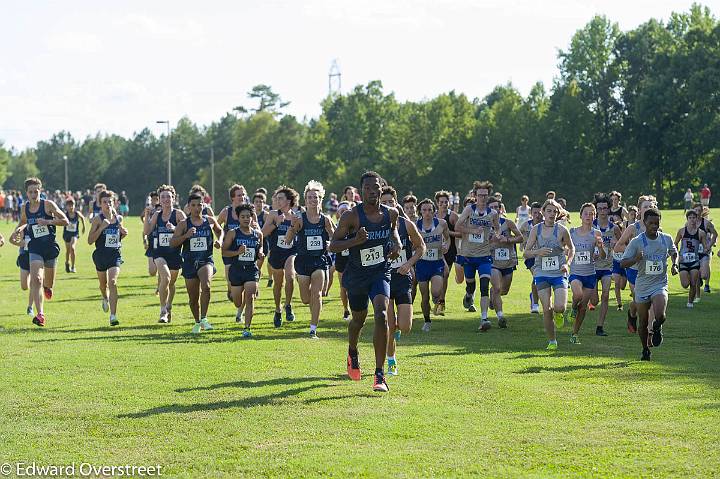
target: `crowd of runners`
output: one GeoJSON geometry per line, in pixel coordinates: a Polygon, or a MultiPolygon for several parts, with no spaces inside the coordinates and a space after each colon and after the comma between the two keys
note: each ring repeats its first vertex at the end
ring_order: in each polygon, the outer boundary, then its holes
{"type": "MultiPolygon", "coordinates": [[[[624,207],[620,192],[598,193],[580,208],[579,218],[570,218],[563,200],[550,191],[543,202],[531,202],[526,195],[512,214],[489,181],[475,181],[465,197],[442,190],[421,201],[411,194],[401,197],[380,175],[369,170],[359,180],[359,190],[348,186],[341,197],[326,201],[323,184],[311,180],[300,192],[282,184],[269,195],[262,187],[250,196],[242,185],[230,186],[227,206],[216,212],[209,205],[209,196],[202,186],[193,186],[182,205],[173,186],[165,185],[150,193],[140,219],[148,266],[159,302],[158,322],[171,323],[177,278],[183,275],[193,318],[192,334],[213,330],[209,317],[212,278],[217,272],[213,250],[220,250],[229,301],[236,307],[235,320],[242,325],[242,336],[250,339],[263,266],[267,265],[267,287],[271,287],[275,306],[273,326],[296,320],[293,308],[296,281],[301,302],[310,309],[309,339],[317,340],[324,301],[336,275],[349,335],[347,373],[354,380],[362,379],[357,342],[372,305],[374,358],[373,390],[388,391],[385,374],[398,375],[397,342],[412,329],[413,305],[419,289],[424,332],[431,332],[433,316],[445,316],[448,283],[466,284],[461,307],[473,313],[480,309],[478,330],[488,332],[492,327],[491,310],[498,328],[509,328],[502,301],[513,285],[513,275],[521,260],[533,276],[528,289],[530,313],[542,314],[548,350],[558,349],[557,332],[566,323],[571,324],[570,344],[579,344],[582,325],[588,310],[598,309],[595,335],[607,336],[604,326],[613,293],[617,310],[627,309],[627,330],[640,336],[643,360],[650,360],[651,348],[662,344],[668,297],[668,273],[680,276],[680,284],[688,290],[687,308],[692,308],[709,289],[710,261],[718,235],[703,203],[686,210],[686,224],[673,235],[661,230],[661,214],[652,195],[639,196],[636,206],[624,207]],[[623,304],[621,291],[630,286],[630,304],[623,304]]],[[[27,313],[38,327],[46,326],[45,300],[51,300],[60,251],[57,228],[62,227],[66,273],[76,273],[76,245],[82,235],[91,244],[103,311],[109,314],[109,325],[118,326],[118,284],[122,262],[122,242],[128,234],[128,202],[100,183],[89,196],[78,200],[72,195],[45,195],[39,178],[28,178],[22,201],[15,218],[19,224],[7,240],[19,248],[20,287],[28,293],[27,313]]]]}

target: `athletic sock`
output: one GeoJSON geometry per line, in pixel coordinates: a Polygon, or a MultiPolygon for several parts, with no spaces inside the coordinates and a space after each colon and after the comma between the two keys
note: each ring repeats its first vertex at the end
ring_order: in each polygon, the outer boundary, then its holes
{"type": "Polygon", "coordinates": [[[549,344],[557,344],[557,340],[549,340],[549,344]]]}
{"type": "Polygon", "coordinates": [[[317,325],[315,325],[311,324],[310,327],[310,331],[311,333],[316,331],[317,325]]]}
{"type": "Polygon", "coordinates": [[[396,357],[395,359],[395,355],[391,355],[393,356],[387,356],[388,361],[395,361],[396,357]]]}
{"type": "Polygon", "coordinates": [[[497,311],[496,312],[498,318],[503,318],[504,314],[503,315],[503,311],[499,310],[497,311]]]}
{"type": "Polygon", "coordinates": [[[352,357],[356,357],[358,356],[358,352],[357,349],[353,349],[349,347],[348,352],[348,354],[352,357]]]}

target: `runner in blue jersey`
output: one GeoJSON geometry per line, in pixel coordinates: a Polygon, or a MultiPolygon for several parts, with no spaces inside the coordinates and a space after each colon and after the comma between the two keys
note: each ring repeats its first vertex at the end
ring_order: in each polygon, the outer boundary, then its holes
{"type": "Polygon", "coordinates": [[[101,204],[99,196],[101,192],[107,190],[107,186],[103,183],[97,183],[94,187],[94,192],[93,199],[91,204],[88,208],[88,217],[90,220],[99,214],[101,210],[101,204]]]}
{"type": "Polygon", "coordinates": [[[30,266],[31,294],[37,313],[32,322],[40,327],[45,326],[45,319],[43,305],[43,297],[48,300],[52,299],[57,259],[60,249],[56,241],[56,226],[67,226],[69,220],[53,201],[40,199],[42,188],[42,182],[37,178],[32,177],[25,180],[25,185],[27,201],[22,206],[19,226],[28,225],[26,231],[30,239],[28,247],[30,266]]]}
{"type": "Polygon", "coordinates": [[[373,341],[375,352],[375,369],[373,390],[383,392],[388,391],[383,369],[387,348],[387,311],[390,293],[390,262],[398,256],[401,242],[397,230],[398,212],[380,204],[381,190],[385,183],[378,173],[370,171],[362,175],[360,182],[363,201],[341,217],[339,224],[333,235],[329,250],[337,254],[346,249],[350,249],[350,258],[343,277],[343,285],[347,288],[352,317],[348,325],[349,343],[347,362],[347,371],[351,379],[359,381],[361,377],[358,350],[358,340],[367,315],[368,299],[372,302],[374,310],[374,328],[373,341]]]}
{"type": "Polygon", "coordinates": [[[651,356],[650,347],[659,347],[663,340],[662,326],[666,319],[666,312],[668,300],[668,288],[667,259],[671,258],[672,264],[671,271],[673,275],[677,275],[679,270],[678,263],[678,253],[671,236],[660,231],[661,213],[653,207],[645,209],[640,217],[646,230],[633,238],[625,249],[621,263],[622,267],[628,268],[635,266],[637,272],[634,301],[636,304],[639,323],[637,328],[643,349],[641,359],[650,360],[651,356]],[[654,320],[649,314],[652,309],[654,320]]]}
{"type": "Polygon", "coordinates": [[[244,307],[243,315],[244,321],[244,328],[242,334],[244,338],[252,338],[251,325],[254,314],[254,307],[260,273],[258,261],[263,255],[263,238],[261,230],[253,224],[254,210],[252,205],[242,204],[235,208],[234,212],[239,221],[239,226],[229,230],[224,236],[222,253],[224,257],[231,259],[228,277],[230,281],[233,301],[238,310],[244,307]]]}
{"type": "Polygon", "coordinates": [[[161,209],[145,216],[144,234],[150,236],[153,241],[153,258],[156,265],[159,279],[159,288],[160,314],[159,323],[169,323],[172,318],[172,308],[175,292],[175,285],[179,272],[182,267],[182,261],[179,248],[172,247],[170,243],[175,229],[181,222],[185,221],[186,217],[182,210],[174,208],[175,200],[175,188],[170,185],[163,185],[158,188],[161,209]]]}
{"type": "Polygon", "coordinates": [[[568,260],[574,256],[574,247],[568,231],[563,225],[557,223],[556,219],[561,210],[561,206],[554,199],[547,199],[543,205],[543,222],[533,227],[529,235],[524,252],[524,258],[534,258],[536,263],[533,267],[533,273],[534,281],[537,286],[539,299],[542,306],[544,326],[548,340],[547,350],[557,350],[557,330],[562,326],[564,321],[563,314],[566,308],[568,283],[567,276],[569,271],[568,260]]]}
{"type": "MultiPolygon", "coordinates": [[[[349,258],[349,250],[347,249],[339,253],[331,253],[335,255],[335,270],[338,277],[340,289],[340,296],[343,307],[343,321],[350,321],[350,314],[347,291],[342,284],[342,277],[346,268],[349,258]]],[[[336,215],[338,222],[342,215],[349,211],[354,207],[355,203],[351,203],[347,201],[340,201],[336,215]]]]}
{"type": "MultiPolygon", "coordinates": [[[[450,240],[448,250],[444,256],[446,267],[444,273],[442,297],[440,299],[435,312],[436,315],[444,316],[446,305],[445,299],[449,282],[449,278],[452,273],[452,269],[456,261],[458,251],[457,244],[463,235],[455,230],[455,225],[458,218],[458,214],[450,209],[450,199],[452,195],[449,191],[442,190],[436,192],[434,196],[438,210],[437,217],[445,220],[448,226],[450,240]]],[[[462,270],[462,267],[455,265],[456,275],[458,270],[462,270]]],[[[464,278],[464,270],[462,276],[464,278]]]]}
{"type": "Polygon", "coordinates": [[[184,278],[189,299],[189,304],[195,323],[192,329],[192,334],[198,334],[203,330],[209,330],[213,329],[208,319],[208,309],[210,304],[212,279],[216,271],[213,258],[213,249],[220,249],[222,245],[223,230],[213,215],[202,214],[206,209],[202,196],[198,193],[194,193],[189,196],[188,204],[190,215],[185,220],[180,222],[175,229],[169,246],[176,248],[182,246],[182,274],[184,278]]]}
{"type": "MultiPolygon", "coordinates": [[[[627,314],[627,328],[629,333],[634,334],[637,329],[637,325],[636,304],[634,300],[635,280],[638,273],[637,265],[633,264],[625,270],[630,287],[632,299],[629,306],[627,314]]],[[[620,238],[613,249],[614,253],[624,253],[625,249],[632,239],[638,236],[645,231],[645,224],[641,221],[635,221],[627,225],[620,238]]],[[[657,202],[655,197],[651,195],[643,195],[638,198],[638,214],[637,218],[643,218],[644,212],[648,209],[657,207],[657,202]]],[[[622,268],[622,260],[620,266],[622,268]]]]}
{"type": "Polygon", "coordinates": [[[686,223],[684,227],[679,229],[676,235],[674,245],[679,251],[679,273],[681,285],[684,289],[689,289],[687,308],[693,308],[699,287],[700,277],[700,251],[705,250],[709,250],[708,239],[706,232],[700,229],[698,223],[698,215],[694,209],[691,209],[686,212],[686,223]]]}
{"type": "MultiPolygon", "coordinates": [[[[542,205],[538,202],[532,202],[530,210],[531,219],[526,222],[519,225],[519,230],[523,236],[522,249],[525,249],[530,232],[534,226],[543,222],[542,205]]],[[[539,298],[537,288],[533,278],[531,276],[530,309],[530,313],[535,314],[539,314],[539,298]]],[[[535,257],[526,257],[524,260],[525,267],[532,273],[535,266],[535,257]]]]}
{"type": "MultiPolygon", "coordinates": [[[[224,234],[230,230],[236,228],[239,224],[239,219],[234,212],[236,208],[245,202],[246,196],[242,187],[238,184],[234,184],[229,189],[229,194],[230,204],[221,210],[217,217],[217,222],[222,226],[224,234]]],[[[228,300],[233,301],[231,293],[231,286],[228,275],[230,266],[234,259],[223,256],[222,259],[224,267],[224,272],[227,285],[227,296],[228,300]]],[[[241,319],[242,304],[241,305],[236,316],[236,321],[240,323],[241,319]]]]}
{"type": "MultiPolygon", "coordinates": [[[[254,214],[257,219],[257,225],[261,231],[268,216],[266,201],[266,195],[263,191],[258,191],[253,195],[254,214]]],[[[262,276],[262,268],[265,263],[266,258],[269,252],[269,243],[267,238],[263,237],[263,243],[261,247],[263,255],[259,256],[257,264],[260,271],[260,275],[262,276]]],[[[268,276],[272,282],[272,275],[270,271],[270,267],[268,262],[268,276]]],[[[259,287],[255,295],[259,297],[259,287]]]]}
{"type": "Polygon", "coordinates": [[[65,211],[69,224],[64,227],[63,236],[66,252],[65,267],[66,273],[76,273],[76,247],[79,236],[79,226],[82,222],[82,232],[85,233],[85,217],[76,208],[75,200],[70,196],[65,203],[65,211]]]}
{"type": "MultiPolygon", "coordinates": [[[[589,302],[596,292],[597,284],[597,262],[606,258],[606,253],[601,232],[593,226],[596,214],[594,203],[584,203],[580,210],[580,217],[581,225],[570,229],[570,236],[576,252],[570,262],[570,272],[569,281],[572,292],[572,311],[575,317],[570,342],[572,344],[580,344],[579,333],[587,311],[589,302]]],[[[567,320],[569,311],[565,310],[565,320],[567,320]]]]}
{"type": "Polygon", "coordinates": [[[492,253],[491,287],[490,294],[490,305],[496,312],[498,319],[498,327],[507,328],[507,320],[504,315],[502,297],[508,294],[511,286],[514,274],[518,264],[517,245],[523,241],[523,236],[513,221],[507,218],[502,211],[502,202],[494,196],[488,199],[487,205],[502,215],[499,219],[500,227],[500,237],[496,243],[492,253]]]}
{"type": "Polygon", "coordinates": [[[185,206],[183,211],[188,217],[190,213],[189,198],[192,195],[199,195],[202,199],[202,207],[201,214],[205,216],[210,216],[215,217],[214,211],[209,203],[209,196],[207,192],[203,186],[196,184],[191,187],[191,188],[188,194],[188,201],[185,206]]]}
{"type": "Polygon", "coordinates": [[[398,232],[401,242],[401,248],[397,258],[390,263],[391,272],[390,293],[387,315],[388,320],[387,369],[389,375],[398,375],[398,368],[396,354],[397,343],[401,337],[402,333],[408,334],[412,328],[413,305],[412,296],[412,279],[415,266],[425,252],[425,245],[414,223],[405,218],[403,210],[398,207],[396,190],[392,187],[387,186],[382,189],[381,204],[389,208],[394,208],[399,212],[398,225],[398,232]]]}
{"type": "Polygon", "coordinates": [[[284,284],[285,299],[284,308],[287,322],[292,322],[295,318],[292,308],[292,299],[294,291],[295,270],[294,263],[297,250],[295,242],[286,243],[286,234],[291,225],[291,220],[294,215],[292,208],[296,206],[299,194],[292,188],[282,185],[275,192],[278,209],[271,211],[268,215],[262,230],[263,236],[269,238],[270,244],[270,254],[268,260],[272,268],[273,280],[273,292],[275,304],[275,311],[273,320],[275,328],[282,326],[281,299],[284,284]]]}
{"type": "Polygon", "coordinates": [[[709,217],[709,208],[701,204],[695,204],[694,209],[698,217],[698,226],[700,230],[704,231],[707,237],[707,248],[701,244],[700,261],[700,279],[696,294],[695,302],[699,302],[702,290],[706,293],[710,293],[710,278],[711,272],[710,268],[712,255],[712,249],[716,244],[718,237],[718,233],[709,217]],[[704,289],[701,289],[704,283],[704,289]]]}
{"type": "Polygon", "coordinates": [[[127,234],[127,229],[122,225],[123,217],[116,212],[114,205],[115,195],[112,191],[104,190],[98,196],[101,206],[100,212],[92,219],[87,243],[96,245],[92,257],[97,273],[102,299],[102,308],[104,312],[110,311],[109,321],[111,326],[115,326],[119,324],[117,317],[118,291],[117,284],[122,262],[121,249],[122,240],[127,234]]]}
{"type": "Polygon", "coordinates": [[[322,202],[325,192],[323,185],[319,181],[311,180],[304,189],[304,195],[306,211],[300,215],[292,218],[291,226],[287,231],[285,240],[287,244],[296,243],[297,253],[294,264],[298,279],[301,299],[304,304],[309,304],[311,313],[310,328],[310,339],[318,339],[316,331],[322,309],[322,297],[327,279],[328,266],[327,259],[327,245],[334,231],[334,225],[331,219],[321,212],[322,202]]]}
{"type": "Polygon", "coordinates": [[[449,231],[446,221],[440,218],[436,218],[436,207],[432,200],[425,198],[418,205],[419,218],[416,222],[416,226],[425,244],[425,252],[415,266],[416,277],[421,294],[421,308],[424,319],[423,331],[428,333],[431,329],[431,318],[430,295],[435,306],[435,312],[438,312],[438,305],[441,300],[446,266],[444,256],[449,248],[450,240],[449,231]]]}
{"type": "MultiPolygon", "coordinates": [[[[147,257],[148,265],[148,273],[150,277],[156,277],[157,279],[155,294],[159,295],[159,277],[157,274],[157,266],[154,261],[153,254],[153,249],[157,240],[154,236],[154,231],[149,235],[143,234],[143,241],[145,249],[145,256],[147,257]]],[[[148,194],[150,200],[143,211],[140,218],[143,225],[145,224],[146,220],[156,212],[162,209],[159,202],[159,197],[157,191],[153,191],[148,194]]]]}
{"type": "Polygon", "coordinates": [[[596,328],[596,336],[608,336],[604,329],[604,325],[609,307],[609,300],[612,284],[615,260],[613,257],[613,249],[617,241],[621,235],[621,230],[614,222],[610,220],[609,211],[611,203],[609,198],[605,194],[599,193],[595,195],[594,204],[596,209],[597,217],[593,224],[601,233],[603,241],[603,247],[605,251],[605,258],[601,259],[596,262],[596,277],[597,281],[602,288],[602,294],[598,298],[597,287],[590,304],[600,305],[596,328]]]}

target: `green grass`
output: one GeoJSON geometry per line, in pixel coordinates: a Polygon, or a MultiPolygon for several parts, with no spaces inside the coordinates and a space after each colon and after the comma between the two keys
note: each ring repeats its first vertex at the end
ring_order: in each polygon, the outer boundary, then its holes
{"type": "MultiPolygon", "coordinates": [[[[137,221],[123,245],[125,261],[120,278],[119,328],[111,329],[102,310],[88,244],[79,245],[78,275],[58,274],[54,298],[46,307],[48,327],[38,330],[24,313],[27,295],[17,287],[16,249],[6,244],[0,255],[0,462],[74,463],[162,465],[164,477],[313,476],[429,477],[436,476],[545,477],[549,476],[636,477],[714,476],[720,471],[720,362],[719,330],[720,264],[714,259],[713,293],[688,313],[678,278],[671,279],[671,297],[663,347],[655,349],[652,363],[639,362],[640,341],[626,332],[624,314],[610,308],[607,339],[593,336],[596,313],[590,313],[582,332],[583,345],[570,347],[567,330],[561,333],[559,352],[547,354],[541,320],[528,312],[529,273],[520,267],[505,306],[510,328],[477,333],[477,314],[465,313],[461,306],[462,288],[452,284],[448,299],[448,316],[434,320],[431,334],[419,332],[422,319],[416,312],[414,332],[404,336],[397,350],[401,376],[389,378],[390,394],[372,394],[369,375],[359,384],[345,378],[346,328],[342,321],[336,284],[322,316],[318,341],[307,340],[308,308],[296,305],[297,321],[276,331],[272,326],[271,291],[263,285],[252,340],[242,340],[220,274],[216,278],[209,318],[218,329],[195,338],[190,336],[191,320],[184,289],[179,287],[172,325],[157,325],[158,309],[153,280],[147,277],[137,221]]],[[[367,372],[372,370],[371,324],[367,324],[360,347],[361,360],[367,372]]],[[[675,210],[663,218],[664,229],[674,235],[683,215],[675,210]]],[[[1,224],[0,229],[7,237],[11,225],[1,224]]]]}

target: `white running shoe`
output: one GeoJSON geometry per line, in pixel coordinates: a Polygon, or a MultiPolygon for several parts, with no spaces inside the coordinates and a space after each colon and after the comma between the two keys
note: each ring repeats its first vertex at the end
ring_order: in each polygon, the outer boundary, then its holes
{"type": "Polygon", "coordinates": [[[539,312],[539,306],[536,304],[532,304],[530,309],[530,313],[533,314],[538,314],[539,312]]]}
{"type": "Polygon", "coordinates": [[[694,299],[694,303],[699,303],[701,300],[701,298],[699,297],[695,297],[694,299]]]}
{"type": "Polygon", "coordinates": [[[422,327],[422,331],[425,332],[429,332],[431,329],[431,322],[424,322],[423,326],[422,327]]]}
{"type": "Polygon", "coordinates": [[[690,309],[694,308],[694,304],[692,302],[688,302],[687,304],[687,308],[690,309]]]}
{"type": "Polygon", "coordinates": [[[102,300],[102,308],[103,312],[107,313],[109,310],[109,304],[108,299],[104,298],[102,300]]]}

